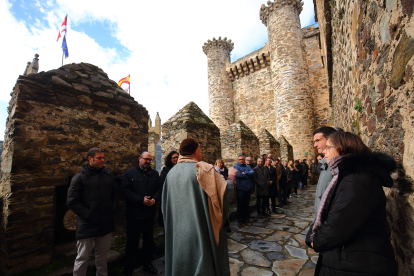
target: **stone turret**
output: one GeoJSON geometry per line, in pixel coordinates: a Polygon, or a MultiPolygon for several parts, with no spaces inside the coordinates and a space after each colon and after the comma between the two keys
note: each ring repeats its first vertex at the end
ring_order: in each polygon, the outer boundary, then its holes
{"type": "Polygon", "coordinates": [[[312,146],[312,132],[314,127],[313,108],[311,96],[310,85],[305,56],[305,47],[299,17],[303,4],[300,0],[296,1],[288,0],[278,0],[274,2],[268,1],[268,6],[262,5],[260,12],[260,18],[267,27],[269,41],[271,72],[273,83],[275,108],[277,112],[276,122],[277,126],[277,137],[282,135],[292,144],[294,151],[294,157],[304,157],[307,151],[312,156],[315,154],[312,146]]]}
{"type": "Polygon", "coordinates": [[[34,57],[32,62],[28,62],[25,70],[23,76],[25,76],[32,73],[38,73],[39,67],[39,58],[38,60],[39,55],[37,54],[35,54],[35,57],[34,57]]]}
{"type": "Polygon", "coordinates": [[[161,120],[158,112],[157,112],[155,120],[155,134],[156,132],[159,136],[161,133],[161,120]]]}
{"type": "Polygon", "coordinates": [[[228,128],[234,121],[233,92],[231,81],[225,68],[230,65],[230,54],[234,47],[234,43],[226,38],[222,39],[219,36],[219,39],[208,40],[203,47],[203,52],[207,55],[208,65],[208,81],[210,116],[209,116],[219,128],[221,132],[228,128]]]}

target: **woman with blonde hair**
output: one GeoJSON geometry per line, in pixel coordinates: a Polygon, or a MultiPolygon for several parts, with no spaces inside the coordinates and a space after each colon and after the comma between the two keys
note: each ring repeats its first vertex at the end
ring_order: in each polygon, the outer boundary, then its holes
{"type": "Polygon", "coordinates": [[[226,181],[228,177],[228,170],[224,163],[222,159],[217,159],[215,163],[214,167],[217,173],[219,173],[226,181]]]}
{"type": "Polygon", "coordinates": [[[287,203],[292,203],[290,200],[290,196],[292,188],[295,187],[292,185],[296,185],[296,182],[294,180],[294,173],[296,169],[294,165],[293,160],[289,160],[287,163],[287,187],[286,185],[287,193],[287,203]]]}
{"type": "Polygon", "coordinates": [[[268,210],[269,202],[269,198],[271,199],[272,205],[272,212],[277,214],[276,207],[279,207],[278,202],[278,198],[277,175],[277,171],[273,164],[273,160],[271,158],[267,158],[266,160],[266,164],[265,165],[269,171],[270,184],[269,187],[267,203],[267,208],[268,210]]]}

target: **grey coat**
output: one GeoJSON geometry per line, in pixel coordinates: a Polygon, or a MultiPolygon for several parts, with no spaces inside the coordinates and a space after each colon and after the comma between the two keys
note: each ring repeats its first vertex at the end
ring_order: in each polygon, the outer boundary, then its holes
{"type": "Polygon", "coordinates": [[[314,210],[315,220],[317,215],[321,199],[328,185],[332,179],[332,176],[331,169],[328,165],[324,157],[319,163],[321,163],[321,168],[320,175],[317,186],[316,190],[315,201],[314,210]]]}
{"type": "Polygon", "coordinates": [[[258,165],[254,169],[255,175],[253,179],[256,189],[256,194],[260,196],[268,196],[268,192],[270,183],[270,177],[268,168],[264,165],[262,170],[258,165]]]}

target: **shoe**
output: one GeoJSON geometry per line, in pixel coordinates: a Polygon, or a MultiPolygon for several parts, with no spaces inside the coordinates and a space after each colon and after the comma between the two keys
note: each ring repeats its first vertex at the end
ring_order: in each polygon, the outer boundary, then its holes
{"type": "Polygon", "coordinates": [[[227,230],[227,232],[230,233],[232,231],[230,227],[228,225],[227,230]]]}
{"type": "Polygon", "coordinates": [[[249,214],[248,217],[249,218],[255,218],[249,214]]]}
{"type": "Polygon", "coordinates": [[[277,214],[277,211],[275,207],[272,209],[273,213],[277,214]]]}
{"type": "Polygon", "coordinates": [[[264,217],[264,215],[263,214],[259,214],[256,216],[260,219],[263,219],[264,217]]]}
{"type": "Polygon", "coordinates": [[[244,221],[244,225],[247,226],[251,226],[252,224],[251,223],[246,221],[245,223],[244,221]]]}
{"type": "Polygon", "coordinates": [[[154,275],[157,274],[158,274],[158,270],[150,263],[148,264],[143,266],[143,270],[149,272],[149,273],[154,275]]]}
{"type": "Polygon", "coordinates": [[[266,217],[271,217],[271,215],[267,213],[264,213],[263,216],[266,217]]]}
{"type": "Polygon", "coordinates": [[[244,226],[244,224],[240,222],[238,224],[238,228],[243,228],[244,226]]]}

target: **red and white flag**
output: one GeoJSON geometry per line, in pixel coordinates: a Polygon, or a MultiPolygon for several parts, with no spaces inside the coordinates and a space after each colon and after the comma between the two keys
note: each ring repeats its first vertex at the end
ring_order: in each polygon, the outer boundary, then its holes
{"type": "Polygon", "coordinates": [[[61,25],[57,40],[58,41],[60,37],[66,35],[67,29],[67,14],[62,24],[61,25]]]}

